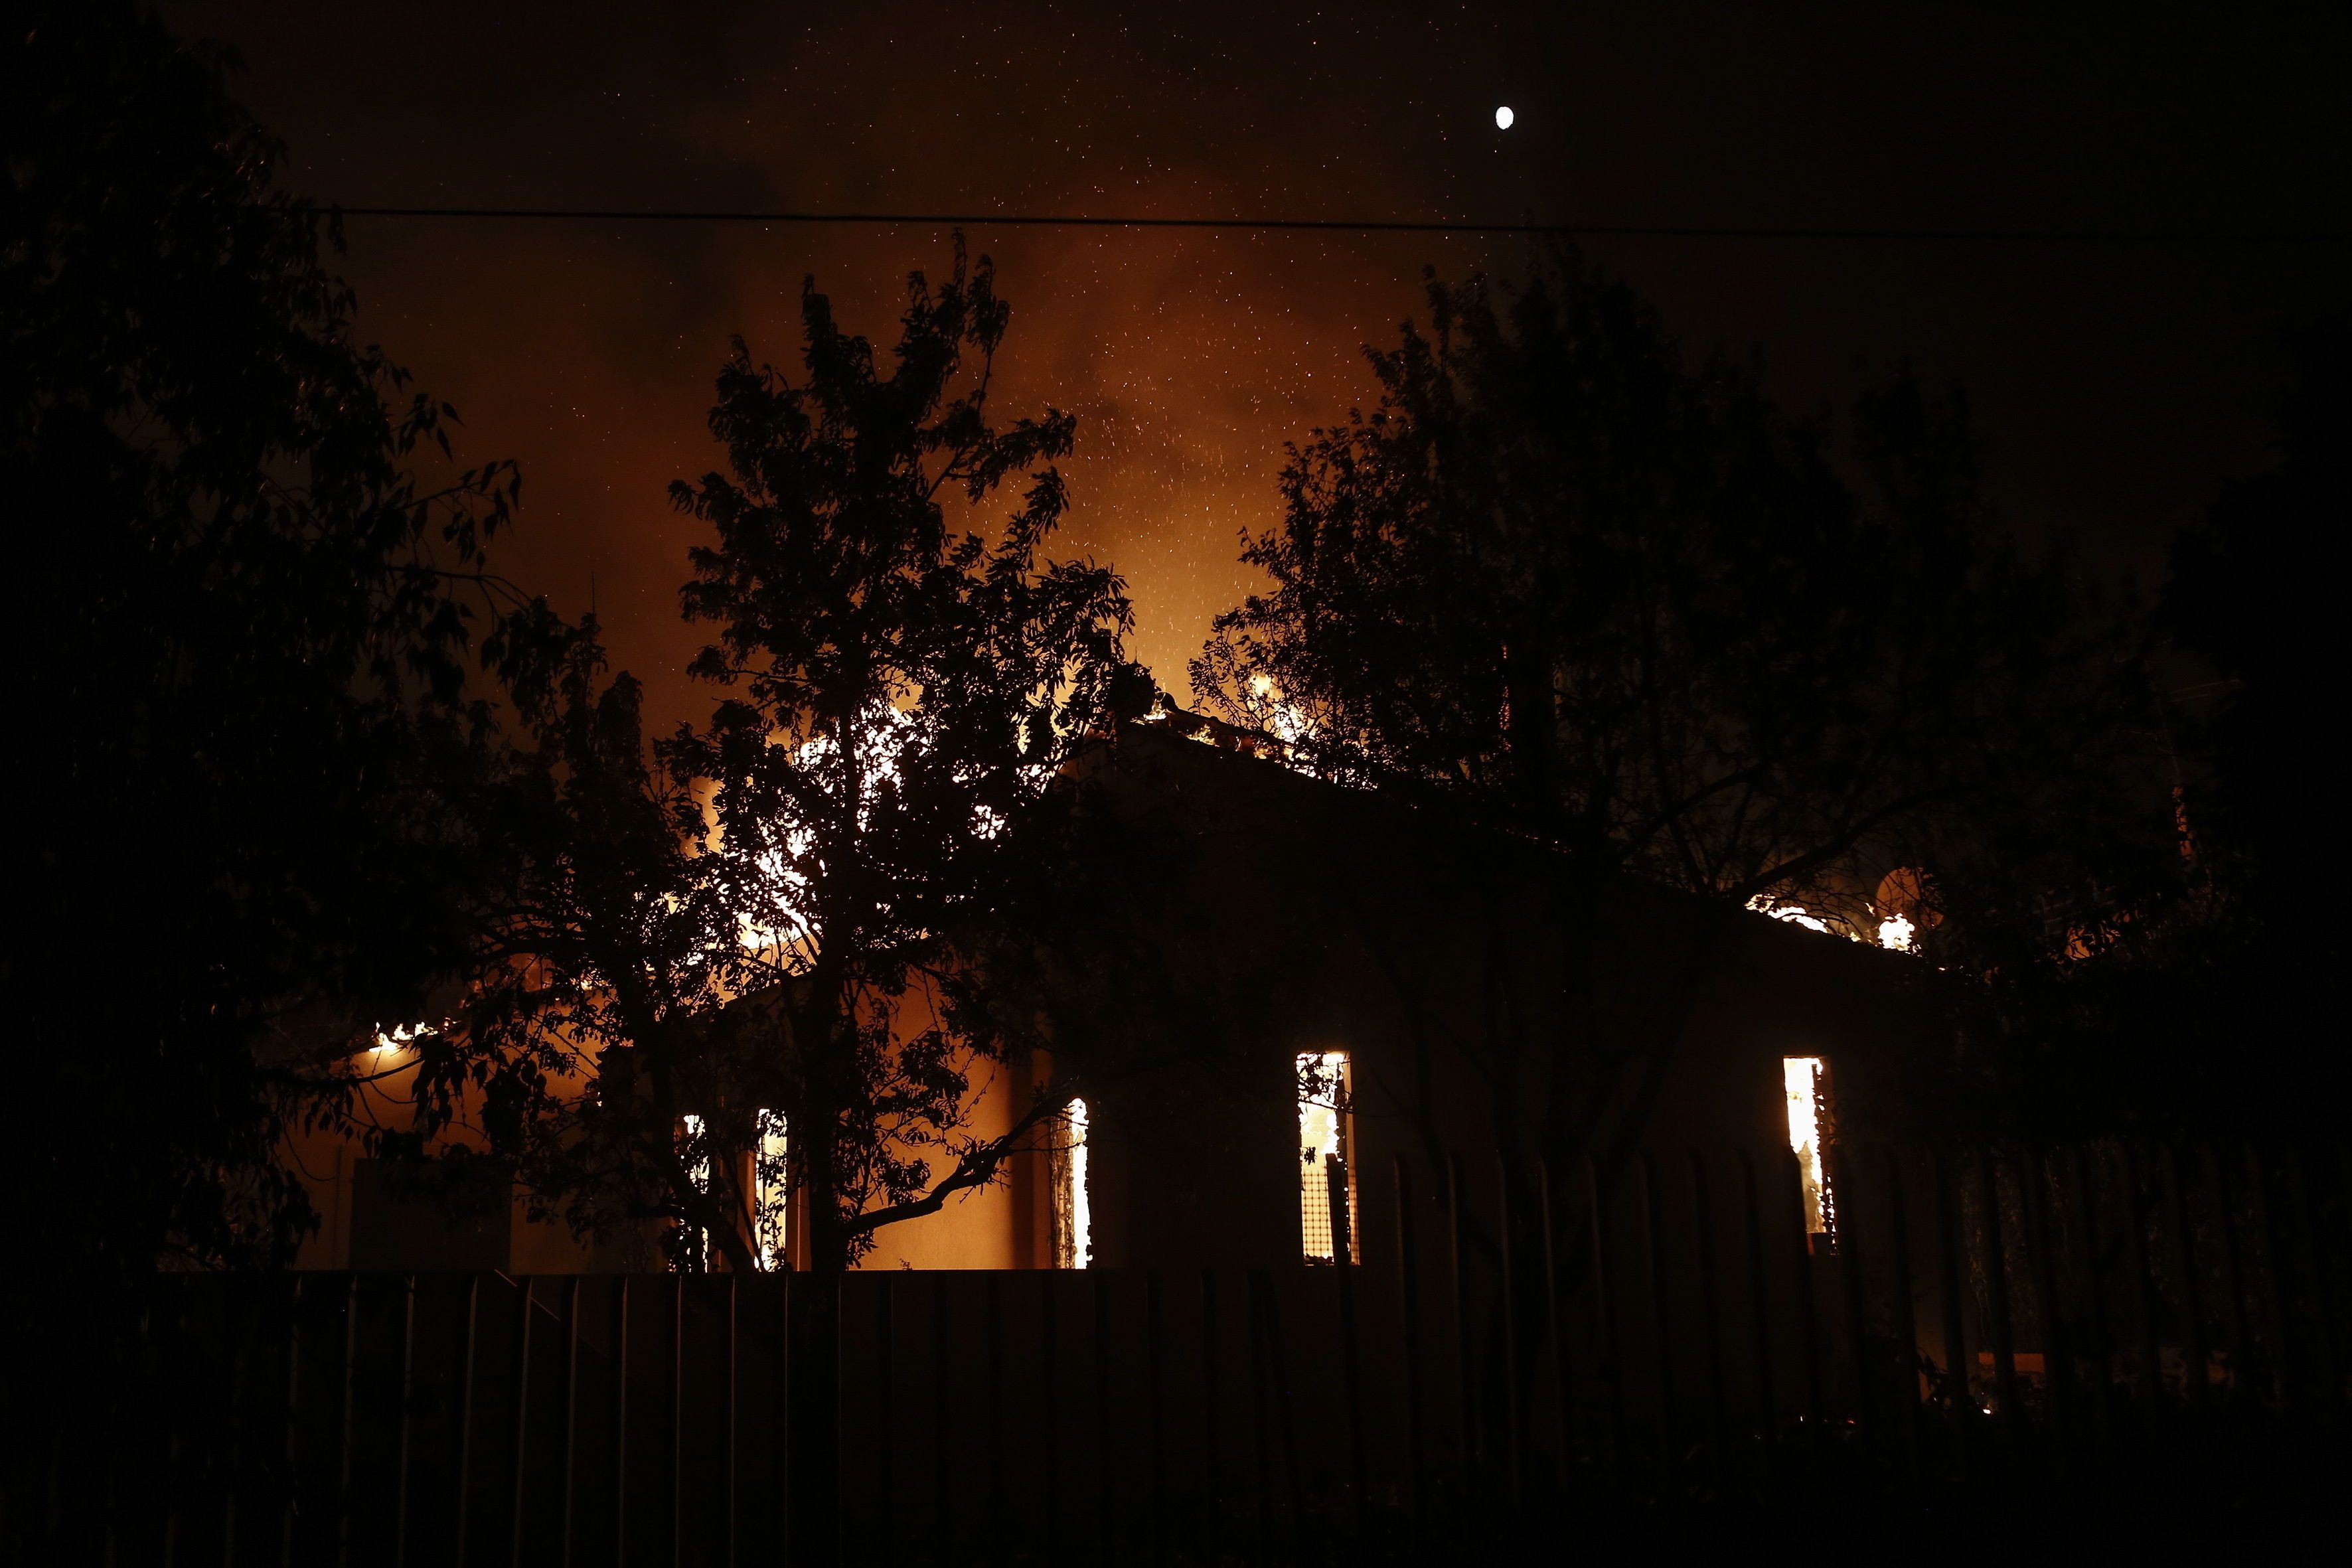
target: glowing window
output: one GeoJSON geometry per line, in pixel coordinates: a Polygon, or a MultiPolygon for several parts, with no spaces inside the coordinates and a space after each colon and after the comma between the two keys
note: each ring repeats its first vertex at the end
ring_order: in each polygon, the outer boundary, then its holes
{"type": "Polygon", "coordinates": [[[1300,1167],[1302,1257],[1309,1263],[1360,1262],[1360,1248],[1352,1222],[1355,1193],[1351,1157],[1351,1081],[1349,1058],[1345,1052],[1304,1053],[1296,1058],[1300,1167]]]}
{"type": "Polygon", "coordinates": [[[1782,1058],[1790,1145],[1796,1157],[1801,1175],[1804,1217],[1809,1237],[1829,1237],[1833,1232],[1834,1203],[1822,1160],[1823,1107],[1826,1070],[1824,1059],[1817,1057],[1790,1057],[1782,1058]]]}
{"type": "MultiPolygon", "coordinates": [[[[691,1268],[698,1270],[709,1268],[708,1237],[700,1227],[680,1227],[684,1230],[682,1258],[691,1268]]],[[[687,1173],[696,1189],[707,1194],[709,1190],[711,1176],[710,1161],[707,1150],[695,1158],[687,1173]]],[[[688,1114],[682,1118],[683,1134],[681,1142],[688,1150],[700,1143],[705,1124],[703,1117],[688,1114]]]]}
{"type": "Polygon", "coordinates": [[[789,1192],[786,1159],[787,1151],[786,1121],[782,1112],[761,1110],[757,1112],[758,1145],[753,1156],[754,1240],[762,1271],[783,1268],[789,1257],[789,1192]]]}
{"type": "Polygon", "coordinates": [[[1081,1098],[1071,1101],[1062,1118],[1061,1136],[1056,1139],[1053,1153],[1054,1230],[1056,1267],[1084,1269],[1091,1263],[1091,1222],[1087,1172],[1088,1110],[1081,1098]]]}

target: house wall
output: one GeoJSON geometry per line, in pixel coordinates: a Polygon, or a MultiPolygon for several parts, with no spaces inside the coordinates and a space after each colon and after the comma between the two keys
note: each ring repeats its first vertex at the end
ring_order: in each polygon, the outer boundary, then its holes
{"type": "MultiPolygon", "coordinates": [[[[1339,1049],[1352,1059],[1359,1235],[1391,1236],[1396,1221],[1391,1163],[1402,1154],[1426,1194],[1445,1155],[1457,1157],[1472,1187],[1491,1192],[1499,1148],[1526,1162],[1583,1106],[1593,1109],[1577,1149],[1785,1150],[1784,1056],[1825,1057],[1842,1105],[1864,1115],[1920,1031],[1900,955],[1625,881],[1565,892],[1566,865],[1538,845],[1462,830],[1388,801],[1146,726],[1129,726],[1091,773],[1139,833],[1135,898],[1102,919],[1129,927],[1123,956],[1074,979],[1058,1026],[1090,1110],[1089,1179],[1095,1262],[1103,1267],[1288,1266],[1300,1258],[1295,1058],[1339,1049]]],[[[502,1266],[531,1273],[652,1267],[649,1238],[583,1247],[558,1223],[531,1223],[518,1199],[503,1217],[456,1222],[396,1200],[348,1148],[314,1134],[297,1148],[326,1225],[302,1253],[306,1268],[502,1266]]],[[[1003,1182],[879,1232],[864,1269],[1003,1269],[1052,1266],[1052,1200],[1046,1156],[1016,1156],[1003,1182]]],[[[982,1081],[969,1132],[987,1138],[1011,1127],[1046,1062],[999,1065],[982,1081]]],[[[368,1112],[404,1126],[397,1079],[370,1096],[368,1112]]],[[[927,1026],[920,998],[910,998],[901,1030],[927,1026]]]]}
{"type": "Polygon", "coordinates": [[[1092,1092],[1097,1257],[1107,1265],[1295,1264],[1300,1255],[1293,1059],[1301,1053],[1346,1050],[1353,1062],[1359,1232],[1373,1236],[1394,1227],[1392,1160],[1406,1155],[1424,1193],[1445,1154],[1459,1158],[1471,1186],[1491,1190],[1500,1147],[1528,1160],[1580,1104],[1599,1108],[1586,1148],[1778,1152],[1787,1148],[1783,1056],[1823,1056],[1843,1104],[1867,1106],[1921,1031],[1898,954],[1625,881],[1564,897],[1565,864],[1533,844],[1457,833],[1373,796],[1316,784],[1259,760],[1133,728],[1098,777],[1139,819],[1158,819],[1174,848],[1179,913],[1154,913],[1164,974],[1133,987],[1139,1005],[1098,1026],[1105,1087],[1092,1092]],[[1595,1091],[1610,1054],[1659,1041],[1595,1091]]]}

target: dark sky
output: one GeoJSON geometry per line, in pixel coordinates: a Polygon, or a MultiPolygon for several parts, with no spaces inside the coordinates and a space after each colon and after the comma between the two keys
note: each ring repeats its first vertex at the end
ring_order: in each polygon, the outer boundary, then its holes
{"type": "MultiPolygon", "coordinates": [[[[347,205],[474,205],[1524,218],[1622,225],[2340,229],[2352,205],[2352,110],[2345,7],[1748,5],[1367,6],[708,4],[602,8],[476,2],[390,6],[194,3],[164,6],[176,28],[235,43],[249,65],[238,90],[290,143],[289,185],[347,205]]],[[[1595,239],[1590,250],[1655,300],[1692,349],[1760,347],[1774,391],[1794,405],[1845,401],[1869,370],[1902,359],[1968,385],[1990,443],[1997,499],[2023,531],[2076,532],[2100,563],[2153,572],[2165,537],[2230,475],[2261,464],[2284,331],[2345,307],[2346,248],[2238,244],[2156,247],[1657,239],[1595,239]]],[[[792,356],[801,279],[813,271],[852,327],[887,339],[904,271],[946,265],[948,236],[930,230],[352,219],[347,271],[362,295],[362,327],[466,415],[468,456],[521,458],[528,502],[507,570],[576,610],[593,588],[619,660],[644,676],[659,718],[702,711],[678,669],[701,639],[676,616],[694,524],[668,510],[664,485],[716,465],[704,424],[712,374],[735,331],[764,359],[792,356]]],[[[1138,599],[1138,653],[1175,689],[1213,615],[1246,589],[1235,537],[1273,520],[1282,446],[1366,394],[1360,344],[1386,340],[1418,302],[1420,267],[1514,266],[1526,242],[1424,237],[990,229],[971,230],[1015,310],[997,394],[1007,415],[1052,400],[1080,416],[1066,548],[1117,563],[1138,599]]]]}

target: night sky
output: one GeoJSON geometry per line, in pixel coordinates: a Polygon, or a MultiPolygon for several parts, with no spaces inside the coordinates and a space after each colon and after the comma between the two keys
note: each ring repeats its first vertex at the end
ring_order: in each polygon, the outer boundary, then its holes
{"type": "MultiPolygon", "coordinates": [[[[290,142],[288,185],[342,204],[926,210],[1579,221],[1600,225],[2269,230],[2342,227],[2352,198],[2352,111],[2343,9],[1815,5],[1301,7],[1254,5],[544,6],[171,4],[174,28],[235,43],[250,67],[235,89],[290,142]]],[[[2155,575],[2167,535],[2231,475],[2261,465],[2284,331],[2345,307],[2343,247],[2237,243],[2157,246],[1614,238],[1588,247],[1660,304],[1690,349],[1760,347],[1772,389],[1792,405],[1844,401],[1865,376],[1900,358],[1968,385],[1990,441],[1995,496],[2029,534],[2073,531],[2096,564],[2155,575]]],[[[645,678],[657,721],[707,712],[679,671],[704,635],[676,615],[693,522],[669,510],[663,487],[718,464],[704,426],[713,373],[738,330],[761,358],[792,359],[801,279],[813,271],[851,327],[887,342],[905,270],[947,265],[944,230],[352,218],[346,271],[362,293],[362,327],[466,416],[467,458],[520,458],[527,503],[504,569],[576,611],[594,594],[618,661],[645,678]]],[[[1080,416],[1066,550],[1108,558],[1128,575],[1138,604],[1137,653],[1178,691],[1212,616],[1248,588],[1235,538],[1274,519],[1282,447],[1367,395],[1360,349],[1418,307],[1420,267],[1512,268],[1528,241],[1433,237],[972,228],[1014,310],[995,405],[1007,418],[1050,400],[1080,416]]]]}

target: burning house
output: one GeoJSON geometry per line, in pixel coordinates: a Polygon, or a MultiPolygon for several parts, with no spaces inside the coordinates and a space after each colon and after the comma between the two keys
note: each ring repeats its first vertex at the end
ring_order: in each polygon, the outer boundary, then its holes
{"type": "MultiPolygon", "coordinates": [[[[884,1231],[864,1268],[1011,1268],[1312,1265],[1359,1259],[1366,1230],[1391,1223],[1396,1162],[1438,1173],[1447,1159],[1617,1172],[1637,1149],[1795,1151],[1810,1229],[1829,1232],[1836,1207],[1821,1153],[1835,1115],[1867,1116],[1922,1026],[1897,954],[1791,918],[1771,919],[1614,875],[1593,879],[1546,847],[1304,774],[1273,756],[1276,744],[1166,710],[1124,726],[1090,761],[1091,778],[1165,853],[1171,885],[1134,907],[1129,950],[1150,955],[1135,974],[1099,975],[1062,1011],[1080,1096],[1002,1180],[884,1231]]],[[[299,1151],[324,1222],[301,1258],[311,1268],[499,1268],[535,1273],[643,1268],[651,1252],[612,1242],[583,1247],[560,1224],[529,1219],[521,1201],[490,1194],[466,1221],[398,1191],[388,1170],[324,1140],[299,1151]]],[[[791,1130],[764,1116],[749,1178],[759,1255],[771,1265],[803,1264],[785,1165],[791,1130]]],[[[1022,1061],[980,1080],[969,1130],[982,1139],[1015,1125],[1047,1064],[1022,1061]]],[[[395,1100],[400,1039],[378,1044],[395,1100]]]]}

